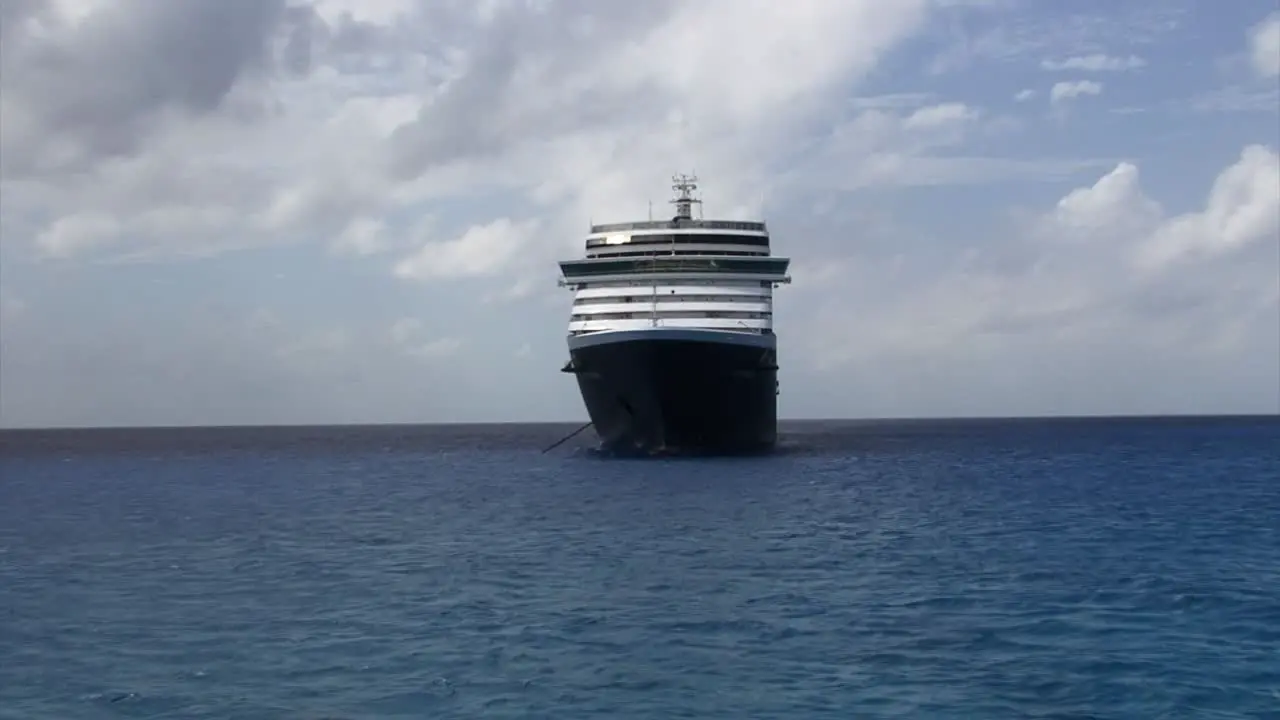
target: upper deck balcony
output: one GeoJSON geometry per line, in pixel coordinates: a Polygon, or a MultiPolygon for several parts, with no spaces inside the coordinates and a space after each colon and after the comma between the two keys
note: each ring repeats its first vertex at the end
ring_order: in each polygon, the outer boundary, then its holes
{"type": "Polygon", "coordinates": [[[643,230],[684,229],[715,230],[744,231],[751,232],[768,232],[765,222],[689,219],[668,219],[591,225],[591,234],[614,233],[643,230]]]}

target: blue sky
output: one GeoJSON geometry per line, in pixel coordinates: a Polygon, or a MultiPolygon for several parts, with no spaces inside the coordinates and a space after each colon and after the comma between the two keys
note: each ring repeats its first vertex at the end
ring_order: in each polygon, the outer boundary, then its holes
{"type": "Polygon", "coordinates": [[[1217,2],[970,0],[723,0],[650,2],[325,0],[287,2],[38,0],[4,4],[0,117],[0,423],[6,426],[573,420],[586,417],[572,379],[560,373],[571,296],[557,285],[556,259],[579,256],[587,223],[638,218],[666,200],[672,172],[698,171],[709,217],[766,217],[777,253],[793,257],[793,284],[776,292],[783,417],[892,417],[1280,411],[1280,13],[1273,0],[1217,2]]]}

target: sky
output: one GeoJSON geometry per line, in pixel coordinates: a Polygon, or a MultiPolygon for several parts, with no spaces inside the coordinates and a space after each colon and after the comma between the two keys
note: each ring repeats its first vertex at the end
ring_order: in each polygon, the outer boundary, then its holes
{"type": "Polygon", "coordinates": [[[580,257],[589,223],[642,219],[666,207],[673,173],[698,173],[707,217],[768,221],[775,254],[792,258],[792,282],[774,292],[783,418],[849,418],[1280,412],[1280,10],[1274,0],[687,0],[181,0],[0,0],[0,426],[40,426],[557,421],[586,419],[573,377],[563,373],[571,292],[558,286],[557,260],[580,257]]]}

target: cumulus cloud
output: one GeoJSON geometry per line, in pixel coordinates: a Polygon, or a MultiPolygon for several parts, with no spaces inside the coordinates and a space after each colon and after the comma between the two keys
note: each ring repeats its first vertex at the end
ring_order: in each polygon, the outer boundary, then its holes
{"type": "Polygon", "coordinates": [[[1159,269],[1172,264],[1240,252],[1254,245],[1266,245],[1273,249],[1280,244],[1280,158],[1272,149],[1252,144],[1243,150],[1237,162],[1222,172],[1214,182],[1204,210],[1173,218],[1155,230],[1137,249],[1136,260],[1142,269],[1159,269]]]}
{"type": "Polygon", "coordinates": [[[818,193],[889,187],[922,187],[987,184],[1018,179],[1036,181],[1054,180],[1098,166],[1095,158],[1013,157],[998,153],[988,155],[960,152],[968,145],[994,143],[1019,133],[1020,121],[959,102],[946,102],[916,106],[889,106],[864,110],[855,105],[856,113],[840,121],[810,150],[808,162],[797,163],[774,183],[780,196],[805,191],[818,193]]]}
{"type": "Polygon", "coordinates": [[[1249,33],[1249,45],[1250,57],[1255,72],[1260,76],[1266,78],[1274,78],[1280,75],[1280,11],[1272,14],[1252,28],[1249,33]]]}
{"type": "Polygon", "coordinates": [[[462,278],[489,275],[502,270],[519,259],[526,245],[533,239],[539,224],[535,221],[514,222],[506,217],[483,225],[472,227],[456,239],[426,243],[414,254],[400,261],[395,267],[395,274],[401,277],[422,280],[441,278],[462,278]]]}
{"type": "Polygon", "coordinates": [[[1049,95],[1052,103],[1057,104],[1085,96],[1093,96],[1100,95],[1104,86],[1099,82],[1087,80],[1063,81],[1054,84],[1051,89],[1049,95]]]}
{"type": "Polygon", "coordinates": [[[962,103],[952,102],[919,109],[915,111],[905,119],[904,126],[908,129],[930,129],[966,123],[977,119],[980,115],[979,111],[962,103]]]}
{"type": "MultiPolygon", "coordinates": [[[[854,81],[923,22],[928,3],[809,2],[801,12],[766,2],[619,5],[502,3],[423,6],[390,3],[353,12],[354,5],[328,2],[311,5],[203,1],[170,7],[152,19],[138,2],[98,6],[77,22],[61,17],[52,4],[21,28],[5,74],[5,177],[15,202],[31,209],[49,255],[98,250],[162,253],[212,252],[306,236],[350,251],[370,253],[378,218],[504,187],[532,195],[540,206],[559,205],[575,229],[586,217],[635,212],[637,201],[662,178],[691,161],[722,179],[708,201],[733,208],[755,192],[769,157],[761,152],[827,102],[824,92],[854,81]],[[130,44],[160,54],[197,23],[209,56],[183,55],[206,79],[191,88],[175,80],[148,87],[154,98],[115,86],[93,96],[41,78],[44,66],[94,87],[94,74],[109,70],[91,54],[130,44]],[[301,42],[309,45],[305,76],[287,74],[280,53],[301,42]],[[57,47],[75,48],[70,66],[45,59],[57,47]],[[416,44],[405,39],[409,26],[424,34],[416,44]],[[38,171],[76,170],[54,180],[38,171]],[[64,96],[80,104],[69,110],[57,105],[64,96]]],[[[166,65],[151,55],[116,54],[111,61],[166,65]]],[[[121,67],[112,82],[142,82],[138,71],[121,67]]],[[[169,63],[174,78],[189,70],[169,63]]]]}
{"type": "MultiPolygon", "coordinates": [[[[0,150],[7,176],[84,169],[100,159],[131,155],[166,121],[196,118],[235,104],[237,83],[266,70],[270,36],[285,16],[283,0],[190,0],[181,4],[125,0],[113,4],[26,1],[15,4],[7,13],[3,58],[6,69],[0,87],[5,121],[0,133],[0,150]]],[[[251,103],[241,109],[251,113],[251,103]]]]}
{"type": "MultiPolygon", "coordinates": [[[[1054,206],[1011,228],[1006,242],[962,244],[947,255],[947,262],[927,276],[908,279],[905,269],[928,261],[905,253],[882,259],[870,254],[830,261],[841,268],[824,287],[824,309],[811,315],[809,341],[802,353],[813,371],[833,376],[876,369],[885,384],[912,388],[875,401],[917,406],[922,398],[968,397],[949,383],[974,383],[1011,405],[1032,413],[1050,396],[1066,411],[1086,411],[1088,404],[1053,390],[1088,383],[1126,376],[1125,397],[1145,397],[1146,411],[1163,412],[1177,405],[1178,393],[1167,386],[1174,377],[1201,377],[1211,357],[1237,357],[1233,367],[1266,393],[1254,400],[1257,410],[1275,409],[1280,396],[1280,273],[1276,252],[1280,243],[1280,161],[1274,148],[1250,146],[1216,178],[1201,209],[1171,216],[1143,191],[1138,166],[1123,161],[1091,185],[1068,192],[1054,206]],[[1020,377],[995,382],[981,367],[986,363],[1022,368],[1020,377]],[[1142,376],[1142,366],[1151,358],[1179,358],[1177,363],[1155,363],[1165,374],[1142,376]]],[[[1188,386],[1184,392],[1202,402],[1214,402],[1200,390],[1188,386]]]]}
{"type": "MultiPolygon", "coordinates": [[[[1209,187],[1203,208],[1164,207],[1142,187],[1152,156],[1117,161],[1127,144],[1150,149],[1145,133],[1104,143],[1058,143],[1031,119],[987,104],[986,97],[1031,98],[993,74],[954,75],[943,85],[915,72],[945,44],[965,63],[1056,58],[1053,69],[1078,73],[1137,68],[1140,58],[1092,54],[1095,48],[1155,42],[1166,34],[1164,15],[1117,10],[1115,19],[1025,17],[1022,4],[965,0],[727,0],[600,3],[579,1],[243,0],[25,0],[0,4],[0,283],[0,423],[569,418],[582,412],[572,384],[558,384],[569,298],[555,286],[555,260],[580,255],[587,225],[664,212],[670,173],[697,171],[709,216],[767,217],[779,252],[794,256],[796,284],[779,291],[777,310],[785,347],[784,414],[970,414],[985,408],[1052,410],[1063,393],[1092,409],[1150,405],[1164,390],[1120,397],[1094,380],[1140,339],[1173,354],[1188,349],[1181,332],[1207,332],[1221,372],[1230,357],[1276,357],[1261,317],[1274,310],[1274,258],[1262,252],[1274,227],[1274,140],[1227,126],[1214,136],[1247,150],[1209,187]],[[1047,358],[1073,366],[1056,380],[1075,394],[1032,387],[1047,358]],[[887,394],[882,377],[908,368],[913,395],[887,394]],[[1014,205],[1036,208],[1033,223],[1008,220],[1014,205]],[[972,20],[991,32],[957,32],[972,20]]],[[[1059,82],[1049,93],[1054,103],[1103,91],[1098,81],[1059,82]]],[[[1239,394],[1248,385],[1256,406],[1260,374],[1219,372],[1239,394]]],[[[1168,175],[1188,184],[1220,168],[1182,168],[1168,175]]],[[[1269,30],[1260,25],[1250,57],[1264,57],[1269,30]]],[[[1176,198],[1195,191],[1161,186],[1176,198]]]]}
{"type": "MultiPolygon", "coordinates": [[[[403,96],[350,87],[359,71],[338,73],[344,53],[325,44],[301,67],[296,46],[314,40],[297,30],[319,22],[310,8],[253,0],[196,0],[155,8],[151,2],[91,3],[31,2],[32,9],[8,29],[0,88],[0,163],[7,207],[21,207],[24,226],[35,225],[36,250],[57,257],[86,253],[169,255],[207,254],[304,238],[369,248],[368,228],[343,229],[361,216],[377,216],[398,198],[387,198],[388,186],[363,169],[389,126],[412,114],[414,105],[403,96]]],[[[25,236],[27,228],[3,218],[5,237],[25,236]]],[[[338,28],[353,32],[354,20],[338,28]]]]}
{"type": "Polygon", "coordinates": [[[1140,186],[1138,168],[1130,162],[1122,162],[1091,186],[1074,190],[1059,200],[1053,211],[1045,220],[1055,227],[1074,235],[1096,237],[1098,233],[1108,233],[1118,240],[1148,232],[1163,212],[1158,204],[1146,197],[1140,186]]]}

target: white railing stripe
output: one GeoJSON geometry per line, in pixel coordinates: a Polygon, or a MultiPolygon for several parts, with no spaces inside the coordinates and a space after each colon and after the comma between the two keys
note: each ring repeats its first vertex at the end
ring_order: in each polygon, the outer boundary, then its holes
{"type": "Polygon", "coordinates": [[[580,305],[575,304],[572,309],[573,315],[593,315],[628,312],[654,312],[658,313],[683,312],[771,312],[771,302],[703,302],[671,301],[660,298],[658,302],[604,303],[596,303],[580,305]]]}
{"type": "Polygon", "coordinates": [[[620,297],[658,294],[686,297],[705,295],[717,295],[751,297],[771,297],[773,288],[754,283],[733,285],[724,284],[718,285],[682,285],[660,284],[655,286],[650,284],[629,284],[624,286],[602,287],[588,287],[577,291],[574,297],[578,299],[620,297]]]}
{"type": "Polygon", "coordinates": [[[568,332],[614,330],[631,330],[651,327],[723,329],[750,329],[759,330],[770,329],[771,324],[768,320],[756,319],[714,318],[658,318],[656,325],[651,317],[643,319],[629,319],[574,321],[569,323],[568,332]]]}

